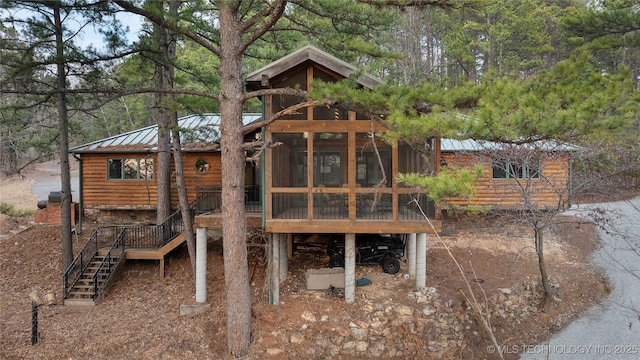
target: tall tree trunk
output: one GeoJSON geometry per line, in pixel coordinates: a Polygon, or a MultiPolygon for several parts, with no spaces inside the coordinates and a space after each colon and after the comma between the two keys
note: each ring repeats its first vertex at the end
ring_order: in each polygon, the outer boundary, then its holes
{"type": "MultiPolygon", "coordinates": [[[[195,286],[195,271],[196,267],[195,252],[195,237],[193,219],[188,198],[184,177],[182,153],[180,150],[175,150],[173,154],[180,207],[182,217],[185,231],[187,247],[190,259],[192,269],[192,273],[194,277],[194,288],[195,286]]],[[[172,116],[172,141],[174,149],[181,149],[180,137],[177,120],[177,115],[174,111],[174,116],[172,116]]]]}
{"type": "Polygon", "coordinates": [[[241,70],[242,50],[241,46],[242,36],[237,11],[230,5],[220,5],[219,10],[221,34],[220,59],[219,71],[221,84],[220,102],[221,122],[221,157],[223,178],[222,179],[222,200],[224,263],[226,298],[227,330],[227,345],[232,355],[238,357],[245,355],[248,351],[250,343],[251,321],[251,304],[246,245],[246,226],[244,196],[244,178],[245,156],[243,148],[242,118],[243,88],[241,70]]]}
{"type": "MultiPolygon", "coordinates": [[[[154,101],[156,117],[156,121],[158,125],[158,147],[156,172],[157,192],[157,210],[156,223],[159,225],[167,219],[171,214],[171,157],[170,130],[169,126],[171,113],[172,104],[167,100],[167,95],[162,92],[156,92],[154,101]]],[[[155,63],[154,86],[158,89],[168,89],[172,86],[168,67],[172,66],[169,61],[173,60],[169,55],[169,37],[168,32],[163,26],[153,23],[153,50],[158,52],[155,63]]],[[[159,13],[163,13],[164,1],[153,1],[149,4],[154,6],[159,13]]]]}
{"type": "MultiPolygon", "coordinates": [[[[159,139],[166,136],[166,151],[160,151],[159,155],[166,166],[166,177],[166,197],[163,211],[166,211],[166,215],[162,220],[158,213],[158,222],[164,221],[170,214],[171,196],[170,178],[171,146],[173,144],[173,155],[177,187],[178,195],[185,233],[187,246],[193,274],[195,280],[195,235],[193,227],[193,220],[187,192],[187,187],[184,177],[184,168],[176,108],[173,94],[161,95],[162,102],[157,110],[162,113],[163,129],[164,134],[160,134],[161,129],[159,124],[159,139]],[[173,140],[169,142],[169,134],[173,140]]],[[[174,84],[174,68],[173,64],[176,58],[176,36],[164,27],[154,24],[154,31],[159,33],[161,56],[160,64],[156,63],[156,71],[160,71],[161,89],[172,89],[174,84]]],[[[182,1],[169,1],[167,16],[176,20],[182,1]]],[[[160,2],[160,11],[163,11],[164,2],[160,2]]],[[[158,198],[158,212],[160,211],[160,198],[158,198]]],[[[159,192],[160,190],[160,181],[158,180],[159,192]]]]}
{"type": "Polygon", "coordinates": [[[73,249],[71,215],[71,185],[70,168],[68,156],[68,116],[66,100],[66,71],[64,53],[64,47],[63,30],[60,11],[60,3],[53,4],[56,45],[57,89],[56,97],[59,120],[60,146],[60,150],[59,154],[60,158],[62,202],[61,204],[62,250],[62,271],[64,272],[73,261],[73,249]]]}
{"type": "Polygon", "coordinates": [[[538,259],[538,263],[541,277],[541,280],[544,292],[544,296],[538,308],[542,310],[547,313],[550,309],[551,303],[554,293],[552,291],[547,271],[546,264],[543,251],[543,229],[535,225],[534,228],[535,246],[538,259]]]}

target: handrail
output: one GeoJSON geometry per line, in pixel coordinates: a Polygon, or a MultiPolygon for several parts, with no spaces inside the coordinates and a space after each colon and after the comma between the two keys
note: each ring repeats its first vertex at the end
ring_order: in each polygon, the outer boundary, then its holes
{"type": "Polygon", "coordinates": [[[118,233],[126,230],[124,242],[125,241],[127,248],[160,248],[172,240],[179,235],[184,232],[184,225],[182,219],[182,214],[180,210],[177,210],[160,225],[117,225],[118,233]]]}
{"type": "MultiPolygon", "coordinates": [[[[63,298],[67,298],[73,288],[78,282],[84,272],[100,249],[110,245],[109,251],[99,266],[99,270],[108,264],[111,269],[110,261],[113,257],[113,251],[121,246],[123,254],[126,248],[160,248],[185,231],[181,211],[177,210],[160,225],[120,225],[100,227],[95,230],[71,263],[63,273],[63,298]]],[[[97,272],[93,275],[94,285],[93,299],[97,297],[105,281],[96,281],[97,272]]],[[[194,213],[194,208],[190,209],[191,217],[194,213]]]]}
{"type": "Polygon", "coordinates": [[[111,275],[112,266],[117,266],[122,259],[122,255],[123,255],[125,251],[125,247],[124,236],[127,229],[121,231],[117,238],[109,249],[104,259],[103,259],[94,273],[92,277],[94,288],[92,298],[94,301],[98,296],[100,292],[104,287],[111,275]],[[116,262],[112,265],[112,254],[121,246],[122,248],[116,262]],[[105,267],[109,270],[105,273],[108,275],[104,278],[98,278],[98,276],[105,267]]]}
{"type": "MultiPolygon", "coordinates": [[[[218,185],[208,186],[199,186],[196,186],[195,210],[197,214],[221,212],[222,204],[222,187],[218,185]]],[[[249,213],[260,213],[262,210],[261,195],[261,185],[245,185],[245,211],[249,213]]]]}
{"type": "Polygon", "coordinates": [[[97,252],[97,244],[98,230],[95,230],[83,247],[62,275],[63,279],[63,298],[66,298],[80,278],[86,267],[90,264],[90,260],[94,257],[97,252]],[[93,252],[88,262],[83,260],[90,250],[90,246],[93,252]],[[75,274],[71,282],[68,281],[73,271],[75,274]]]}
{"type": "Polygon", "coordinates": [[[97,254],[99,249],[111,245],[115,236],[114,230],[117,230],[115,226],[106,226],[97,228],[71,263],[63,273],[63,290],[64,298],[68,298],[67,297],[93,259],[97,254]]]}

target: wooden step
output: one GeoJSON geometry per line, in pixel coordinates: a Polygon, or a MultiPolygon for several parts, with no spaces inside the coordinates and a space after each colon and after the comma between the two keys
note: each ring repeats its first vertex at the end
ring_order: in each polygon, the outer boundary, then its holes
{"type": "Polygon", "coordinates": [[[101,277],[109,276],[111,274],[107,271],[102,271],[98,272],[94,271],[91,271],[87,273],[82,275],[81,278],[82,279],[92,279],[94,276],[101,277]]]}
{"type": "Polygon", "coordinates": [[[84,299],[74,298],[72,299],[68,298],[63,300],[63,304],[64,306],[77,307],[86,307],[95,306],[95,304],[93,300],[89,299],[84,299]]]}
{"type": "Polygon", "coordinates": [[[81,291],[93,291],[94,287],[93,284],[91,285],[84,285],[86,286],[81,285],[77,285],[75,286],[70,290],[71,292],[83,290],[81,291]]]}
{"type": "Polygon", "coordinates": [[[95,294],[94,293],[93,291],[87,291],[77,290],[74,288],[69,294],[68,296],[71,297],[83,297],[81,298],[91,297],[95,294]]]}

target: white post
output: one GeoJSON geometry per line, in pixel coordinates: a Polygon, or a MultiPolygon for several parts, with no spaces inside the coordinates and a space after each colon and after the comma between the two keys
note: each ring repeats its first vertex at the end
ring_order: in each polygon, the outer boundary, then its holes
{"type": "Polygon", "coordinates": [[[207,298],[206,293],[206,289],[207,249],[207,228],[196,228],[196,271],[195,275],[196,285],[196,303],[205,303],[207,298]]]}
{"type": "Polygon", "coordinates": [[[271,250],[272,261],[269,272],[271,276],[271,285],[272,305],[279,305],[279,289],[280,277],[279,279],[280,271],[280,247],[281,233],[274,233],[271,237],[271,243],[272,241],[270,252],[271,250]]]}
{"type": "Polygon", "coordinates": [[[280,281],[284,281],[287,279],[288,269],[288,241],[289,237],[285,234],[280,234],[280,248],[279,246],[280,254],[280,264],[279,268],[280,272],[280,281]]]}
{"type": "Polygon", "coordinates": [[[415,278],[416,274],[416,233],[409,233],[407,240],[407,249],[408,271],[411,278],[415,278]]]}
{"type": "Polygon", "coordinates": [[[426,287],[426,245],[427,237],[426,233],[419,233],[416,237],[416,289],[422,289],[426,287]]]}
{"type": "Polygon", "coordinates": [[[353,303],[355,300],[355,234],[345,234],[345,250],[344,248],[345,256],[345,299],[346,303],[353,303]]]}

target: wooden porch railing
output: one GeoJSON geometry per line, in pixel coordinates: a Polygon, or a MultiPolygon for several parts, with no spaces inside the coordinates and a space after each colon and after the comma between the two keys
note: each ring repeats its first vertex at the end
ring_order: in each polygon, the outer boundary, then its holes
{"type": "MultiPolygon", "coordinates": [[[[197,214],[221,212],[222,200],[222,186],[196,186],[196,195],[195,208],[197,214]]],[[[261,192],[261,186],[257,185],[251,185],[249,186],[245,186],[245,211],[248,213],[259,213],[262,211],[261,192]]]]}

